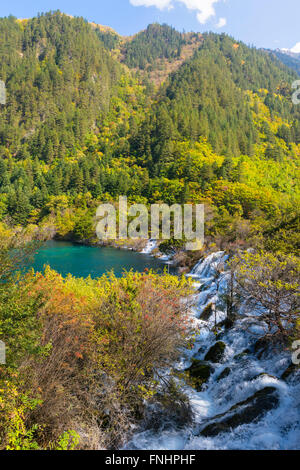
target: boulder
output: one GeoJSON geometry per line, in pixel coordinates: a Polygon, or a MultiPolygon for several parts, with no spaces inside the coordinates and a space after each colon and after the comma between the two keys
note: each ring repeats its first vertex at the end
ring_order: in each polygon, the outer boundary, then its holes
{"type": "Polygon", "coordinates": [[[214,370],[212,366],[206,362],[205,361],[201,361],[193,358],[192,360],[192,364],[186,371],[191,378],[192,378],[193,384],[195,387],[197,391],[201,391],[202,387],[202,385],[208,381],[210,377],[214,370]]]}
{"type": "Polygon", "coordinates": [[[257,355],[258,359],[261,359],[265,354],[268,350],[270,343],[270,339],[265,338],[267,337],[261,337],[263,338],[259,338],[254,345],[254,353],[257,355]]]}
{"type": "Polygon", "coordinates": [[[212,346],[205,356],[204,360],[209,362],[218,363],[223,359],[226,347],[225,343],[221,341],[217,341],[214,346],[212,346]]]}
{"type": "Polygon", "coordinates": [[[245,349],[245,350],[238,354],[234,356],[234,360],[238,360],[243,358],[247,356],[250,352],[250,350],[249,349],[245,349]]]}
{"type": "Polygon", "coordinates": [[[231,373],[231,369],[228,367],[226,367],[219,376],[218,375],[217,382],[218,382],[224,379],[225,378],[231,373]]]}
{"type": "Polygon", "coordinates": [[[241,425],[247,424],[258,421],[264,417],[266,413],[277,407],[279,403],[279,398],[277,389],[274,387],[267,387],[257,392],[246,400],[235,405],[226,412],[222,414],[215,416],[205,428],[199,434],[206,437],[212,437],[222,433],[228,432],[236,428],[241,425]]]}
{"type": "Polygon", "coordinates": [[[204,321],[208,321],[211,316],[213,313],[213,303],[209,303],[204,309],[201,314],[200,317],[200,319],[204,321]]]}
{"type": "Polygon", "coordinates": [[[231,329],[234,325],[235,322],[237,318],[237,315],[233,315],[233,314],[230,316],[228,316],[223,320],[216,325],[219,327],[225,327],[226,330],[231,329]]]}
{"type": "Polygon", "coordinates": [[[291,363],[287,369],[284,372],[281,377],[282,380],[288,380],[292,374],[299,370],[299,366],[294,365],[296,364],[291,363]]]}

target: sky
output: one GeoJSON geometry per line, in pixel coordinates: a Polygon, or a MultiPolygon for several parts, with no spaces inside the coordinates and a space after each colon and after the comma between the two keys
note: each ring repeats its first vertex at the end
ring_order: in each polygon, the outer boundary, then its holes
{"type": "Polygon", "coordinates": [[[28,18],[34,16],[39,12],[44,12],[58,9],[65,13],[75,16],[82,16],[90,21],[110,26],[122,35],[128,36],[134,34],[143,29],[152,22],[166,23],[173,26],[180,31],[193,31],[202,32],[207,31],[224,32],[250,45],[274,49],[279,48],[291,49],[295,52],[300,52],[300,30],[299,26],[300,10],[300,0],[294,0],[136,0],[31,0],[27,3],[22,0],[11,0],[7,2],[1,2],[0,9],[0,17],[7,16],[11,14],[19,18],[28,18]]]}

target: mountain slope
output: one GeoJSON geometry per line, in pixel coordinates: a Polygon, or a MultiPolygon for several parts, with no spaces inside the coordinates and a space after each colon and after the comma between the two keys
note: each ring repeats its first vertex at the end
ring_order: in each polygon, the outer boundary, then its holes
{"type": "Polygon", "coordinates": [[[278,59],[287,66],[297,72],[298,75],[300,75],[300,54],[293,54],[293,53],[280,50],[275,50],[277,51],[271,51],[271,53],[275,54],[278,59]]]}
{"type": "MultiPolygon", "coordinates": [[[[290,101],[291,84],[296,77],[294,73],[284,66],[281,62],[265,53],[236,42],[227,36],[210,34],[203,37],[203,43],[192,59],[183,65],[178,71],[171,75],[169,80],[160,92],[158,102],[154,109],[149,130],[151,137],[151,151],[154,163],[160,160],[168,142],[173,139],[190,139],[195,141],[202,137],[207,138],[217,153],[233,156],[242,154],[253,155],[255,145],[260,141],[251,110],[251,100],[249,92],[258,94],[271,113],[287,120],[291,125],[291,141],[295,141],[298,127],[299,111],[290,101]]],[[[144,149],[136,149],[140,153],[144,149]]]]}
{"type": "Polygon", "coordinates": [[[102,200],[116,201],[119,195],[127,195],[131,200],[146,203],[161,201],[168,203],[205,202],[213,211],[212,221],[207,230],[212,239],[219,237],[233,241],[241,235],[243,239],[266,230],[267,226],[278,226],[278,220],[294,218],[299,195],[300,111],[291,101],[291,84],[298,76],[273,56],[245,45],[223,34],[183,35],[166,26],[151,25],[146,31],[129,40],[93,24],[55,12],[28,20],[4,19],[0,20],[1,50],[0,76],[7,84],[8,104],[0,108],[0,219],[10,224],[51,225],[60,236],[89,238],[93,232],[94,207],[102,200]],[[146,70],[137,69],[141,56],[146,58],[146,70]],[[229,228],[241,224],[243,218],[250,230],[229,228]],[[148,78],[165,82],[157,90],[148,78]],[[124,64],[126,46],[130,52],[128,65],[124,64]],[[185,46],[190,48],[187,57],[181,56],[185,46]],[[162,63],[165,67],[161,76],[157,73],[162,63]]]}
{"type": "Polygon", "coordinates": [[[112,59],[91,27],[82,19],[69,17],[58,12],[52,14],[46,14],[30,20],[17,21],[12,17],[0,20],[1,53],[0,76],[6,82],[8,100],[7,105],[1,109],[0,133],[0,148],[10,150],[10,152],[19,156],[31,154],[50,162],[60,155],[64,154],[65,149],[70,150],[80,143],[87,132],[94,126],[99,113],[108,109],[111,97],[111,91],[120,74],[119,64],[112,59]]]}

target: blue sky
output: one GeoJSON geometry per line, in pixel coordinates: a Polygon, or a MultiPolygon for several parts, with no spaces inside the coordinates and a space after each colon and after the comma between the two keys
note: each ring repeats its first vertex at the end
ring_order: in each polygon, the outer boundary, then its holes
{"type": "Polygon", "coordinates": [[[258,47],[277,48],[293,48],[300,53],[300,31],[299,27],[300,9],[300,0],[294,0],[137,0],[31,0],[27,3],[22,0],[11,0],[0,5],[0,16],[6,16],[10,14],[20,18],[29,18],[40,12],[59,9],[63,12],[76,16],[82,16],[91,21],[110,26],[123,35],[131,35],[145,28],[150,22],[165,22],[175,27],[179,30],[204,32],[208,31],[225,32],[247,43],[258,47]]]}

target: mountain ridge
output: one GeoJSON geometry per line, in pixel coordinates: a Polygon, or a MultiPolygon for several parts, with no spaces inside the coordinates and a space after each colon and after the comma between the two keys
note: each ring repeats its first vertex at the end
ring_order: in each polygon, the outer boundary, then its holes
{"type": "Polygon", "coordinates": [[[294,215],[293,200],[299,197],[299,183],[300,127],[299,110],[292,102],[292,84],[298,75],[268,52],[249,47],[224,34],[183,35],[167,25],[151,25],[131,42],[128,62],[121,55],[122,44],[116,35],[92,26],[84,20],[54,12],[20,23],[12,17],[0,20],[0,75],[7,87],[7,105],[0,108],[0,219],[10,224],[53,224],[60,236],[80,236],[87,239],[92,232],[93,206],[102,200],[117,200],[120,194],[145,203],[163,201],[170,203],[204,202],[213,208],[215,215],[211,230],[221,236],[223,220],[246,220],[254,232],[276,223],[287,210],[294,215]],[[180,53],[194,39],[190,54],[181,62],[180,53]]]}

